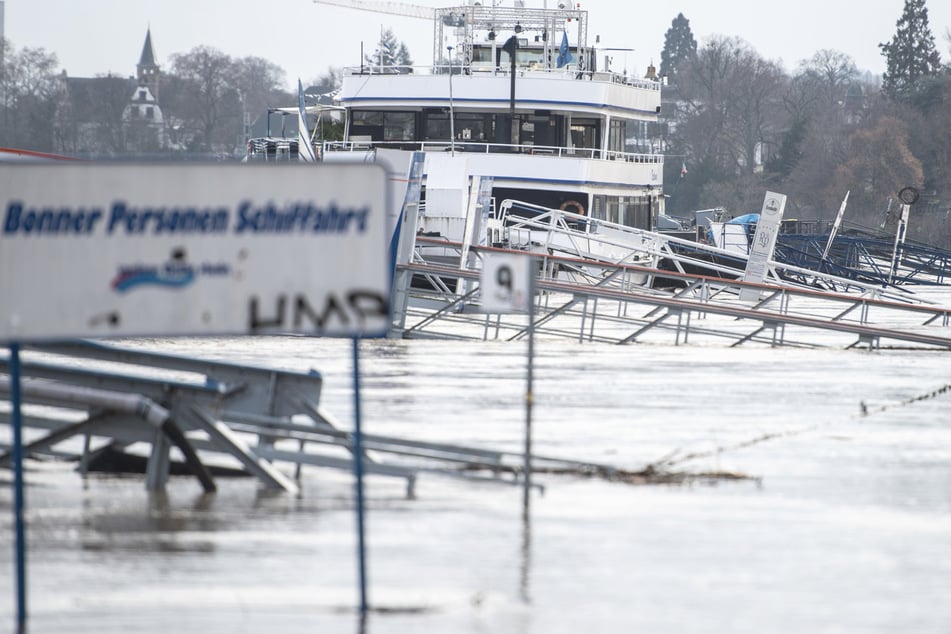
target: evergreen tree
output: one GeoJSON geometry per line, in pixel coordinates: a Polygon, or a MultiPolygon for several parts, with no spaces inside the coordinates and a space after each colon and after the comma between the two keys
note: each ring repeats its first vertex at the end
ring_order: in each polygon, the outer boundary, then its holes
{"type": "Polygon", "coordinates": [[[660,76],[667,76],[672,83],[684,66],[696,57],[697,49],[697,44],[689,25],[689,20],[680,12],[665,34],[665,43],[661,55],[660,76]]]}
{"type": "Polygon", "coordinates": [[[388,28],[382,31],[377,48],[372,54],[366,57],[366,61],[380,72],[387,73],[404,73],[409,72],[409,67],[413,63],[406,45],[398,40],[392,30],[388,28]]]}
{"type": "Polygon", "coordinates": [[[413,64],[413,60],[405,43],[401,42],[396,54],[396,65],[401,67],[401,72],[411,72],[411,68],[413,64]]]}
{"type": "Polygon", "coordinates": [[[921,80],[935,77],[941,71],[940,55],[936,48],[934,37],[929,26],[928,13],[924,0],[905,0],[904,12],[896,24],[897,30],[890,42],[878,45],[886,58],[887,68],[882,80],[882,91],[894,99],[903,100],[913,96],[921,80]]]}

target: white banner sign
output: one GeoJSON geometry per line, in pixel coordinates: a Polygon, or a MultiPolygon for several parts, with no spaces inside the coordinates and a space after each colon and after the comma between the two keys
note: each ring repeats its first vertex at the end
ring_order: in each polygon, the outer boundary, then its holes
{"type": "MultiPolygon", "coordinates": [[[[757,224],[745,272],[742,281],[761,283],[765,281],[768,263],[772,258],[787,198],[785,195],[767,191],[759,220],[757,224]]],[[[759,299],[760,291],[756,289],[744,288],[740,292],[739,297],[740,301],[755,301],[759,299]]]]}
{"type": "Polygon", "coordinates": [[[488,313],[525,313],[529,311],[530,291],[530,257],[510,254],[486,254],[483,259],[483,265],[480,282],[481,288],[481,311],[488,313]]]}
{"type": "Polygon", "coordinates": [[[72,163],[60,165],[5,165],[0,170],[0,342],[83,336],[248,334],[285,332],[341,336],[380,336],[389,326],[389,229],[386,218],[386,175],[377,165],[108,164],[72,163]]]}

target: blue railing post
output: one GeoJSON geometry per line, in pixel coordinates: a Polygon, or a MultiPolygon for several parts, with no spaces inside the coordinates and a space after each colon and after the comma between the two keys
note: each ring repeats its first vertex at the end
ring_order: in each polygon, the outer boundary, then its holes
{"type": "Polygon", "coordinates": [[[16,574],[17,632],[23,634],[26,630],[27,613],[26,602],[26,564],[25,557],[26,549],[24,519],[24,488],[21,395],[21,379],[19,353],[19,344],[13,343],[9,345],[10,357],[11,404],[12,410],[14,479],[14,498],[15,548],[16,574]]]}

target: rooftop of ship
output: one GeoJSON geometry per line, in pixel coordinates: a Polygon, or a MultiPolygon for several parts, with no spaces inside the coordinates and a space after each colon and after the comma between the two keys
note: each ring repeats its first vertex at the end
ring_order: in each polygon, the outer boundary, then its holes
{"type": "Polygon", "coordinates": [[[608,66],[608,53],[619,49],[602,48],[597,40],[590,42],[588,32],[588,12],[577,8],[533,8],[521,6],[485,6],[476,4],[434,9],[433,65],[429,67],[405,67],[368,63],[346,69],[343,86],[338,98],[341,105],[352,108],[416,109],[430,107],[448,107],[450,99],[447,75],[454,81],[452,101],[455,108],[485,111],[509,109],[514,95],[515,107],[520,110],[557,110],[584,114],[653,120],[659,111],[661,82],[653,77],[638,77],[615,71],[608,66]],[[513,83],[510,51],[516,50],[513,83]]]}

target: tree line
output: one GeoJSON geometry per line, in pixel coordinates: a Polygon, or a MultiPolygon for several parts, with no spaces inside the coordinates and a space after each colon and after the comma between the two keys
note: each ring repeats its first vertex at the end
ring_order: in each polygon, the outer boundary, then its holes
{"type": "Polygon", "coordinates": [[[661,128],[665,154],[665,193],[669,196],[667,210],[671,216],[720,205],[736,215],[759,210],[766,188],[788,195],[786,218],[832,219],[847,191],[849,196],[847,219],[865,227],[880,228],[896,222],[898,210],[897,191],[911,185],[923,194],[912,215],[909,237],[951,247],[951,66],[943,64],[929,25],[925,0],[907,0],[892,40],[879,44],[887,69],[879,84],[860,74],[851,56],[836,50],[820,50],[789,74],[776,62],[765,59],[740,38],[717,36],[698,46],[685,15],[677,15],[666,34],[659,73],[667,78],[661,128]]]}
{"type": "MultiPolygon", "coordinates": [[[[60,70],[56,56],[42,48],[16,48],[4,39],[0,44],[0,145],[38,151],[81,155],[98,158],[146,152],[156,153],[244,155],[245,115],[252,122],[273,106],[296,104],[298,95],[285,89],[285,72],[278,65],[259,57],[232,57],[212,47],[198,46],[187,52],[171,55],[169,69],[161,69],[159,102],[164,119],[165,137],[171,141],[164,147],[143,147],[135,137],[135,130],[123,121],[123,111],[131,100],[136,87],[133,77],[101,76],[93,79],[94,88],[80,92],[81,83],[90,79],[68,77],[60,70]],[[86,143],[77,143],[67,126],[81,125],[94,128],[86,143]],[[80,120],[63,118],[63,112],[71,108],[84,110],[80,120]]],[[[330,70],[325,77],[314,80],[317,84],[339,83],[339,71],[330,70]]]]}
{"type": "MultiPolygon", "coordinates": [[[[252,122],[265,115],[269,107],[297,104],[297,95],[286,90],[286,73],[280,66],[258,56],[232,57],[210,46],[201,46],[171,56],[169,67],[160,73],[158,104],[162,111],[165,144],[143,144],[143,137],[123,114],[136,89],[132,77],[98,76],[89,88],[82,91],[84,79],[67,77],[55,55],[42,48],[15,48],[8,40],[0,40],[0,146],[94,157],[166,153],[193,155],[243,156],[247,120],[252,122]],[[81,125],[86,128],[81,136],[68,128],[81,125]]],[[[394,67],[394,72],[405,72],[413,63],[407,46],[388,29],[382,32],[376,51],[366,56],[366,64],[375,67],[394,67]]],[[[330,67],[326,73],[303,85],[318,94],[331,94],[342,83],[342,69],[330,67]]],[[[325,122],[333,130],[332,122],[325,122]]]]}

